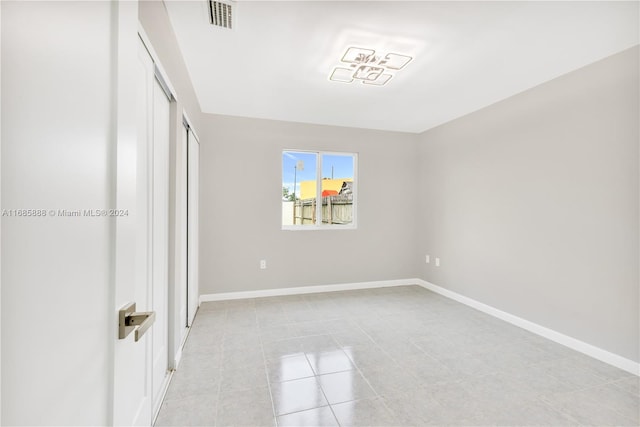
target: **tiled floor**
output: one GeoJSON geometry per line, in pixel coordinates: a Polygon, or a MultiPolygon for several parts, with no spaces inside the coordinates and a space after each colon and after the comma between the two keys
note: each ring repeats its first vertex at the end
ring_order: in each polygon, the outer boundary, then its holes
{"type": "Polygon", "coordinates": [[[282,426],[539,425],[639,425],[639,378],[416,286],[205,303],[201,307],[187,342],[182,362],[172,381],[156,425],[282,426]]]}

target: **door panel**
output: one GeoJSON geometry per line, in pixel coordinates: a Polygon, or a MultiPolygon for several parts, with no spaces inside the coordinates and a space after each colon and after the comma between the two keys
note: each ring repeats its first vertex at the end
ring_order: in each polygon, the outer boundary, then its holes
{"type": "Polygon", "coordinates": [[[188,139],[189,131],[186,125],[183,124],[181,139],[178,149],[178,159],[179,173],[177,173],[178,181],[177,183],[178,187],[176,202],[178,207],[179,227],[178,225],[177,239],[179,251],[179,271],[177,271],[178,278],[177,282],[178,286],[179,314],[181,333],[179,343],[185,338],[189,322],[187,314],[187,267],[187,249],[188,245],[187,230],[187,224],[188,220],[187,215],[187,198],[188,148],[188,139]]]}
{"type": "Polygon", "coordinates": [[[114,425],[151,425],[154,412],[159,408],[163,391],[168,379],[168,249],[170,101],[155,76],[156,67],[142,41],[138,40],[137,59],[135,63],[137,128],[136,139],[118,146],[118,170],[117,205],[119,209],[129,209],[129,216],[116,217],[116,310],[131,302],[136,302],[136,311],[154,311],[157,319],[137,343],[132,332],[126,338],[116,340],[114,374],[114,425]]]}
{"type": "Polygon", "coordinates": [[[199,258],[198,222],[199,202],[199,143],[192,132],[189,132],[188,139],[188,246],[188,278],[187,282],[188,302],[188,324],[191,325],[198,307],[199,289],[199,276],[198,272],[199,258]]]}
{"type": "MultiPolygon", "coordinates": [[[[149,118],[153,97],[153,63],[143,44],[139,42],[135,67],[137,122],[137,136],[135,140],[127,139],[118,142],[117,165],[117,209],[129,209],[129,216],[116,217],[116,250],[115,267],[116,289],[116,310],[130,302],[137,302],[136,311],[144,311],[151,308],[150,267],[150,249],[149,238],[151,227],[150,215],[151,209],[149,142],[153,131],[149,118]]],[[[151,343],[150,334],[146,333],[138,342],[134,342],[134,334],[130,334],[126,339],[118,340],[115,336],[114,395],[114,425],[150,425],[152,409],[151,382],[151,343]]]]}
{"type": "Polygon", "coordinates": [[[170,102],[157,79],[154,79],[153,92],[153,195],[152,240],[153,244],[152,269],[152,297],[153,301],[152,308],[156,314],[156,320],[152,331],[152,353],[153,357],[152,378],[154,413],[158,410],[161,403],[162,394],[168,378],[168,276],[169,186],[169,150],[170,128],[170,102]]]}

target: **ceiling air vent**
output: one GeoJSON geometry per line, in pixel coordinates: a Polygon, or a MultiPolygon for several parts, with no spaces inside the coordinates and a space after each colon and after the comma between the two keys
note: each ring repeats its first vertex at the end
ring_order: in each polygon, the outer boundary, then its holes
{"type": "Polygon", "coordinates": [[[217,27],[229,29],[233,29],[233,8],[231,3],[227,2],[209,0],[209,18],[211,24],[217,27]]]}

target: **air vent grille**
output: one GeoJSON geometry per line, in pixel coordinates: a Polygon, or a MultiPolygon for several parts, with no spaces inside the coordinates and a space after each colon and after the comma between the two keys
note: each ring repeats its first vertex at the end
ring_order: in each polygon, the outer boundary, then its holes
{"type": "Polygon", "coordinates": [[[210,23],[215,26],[228,29],[233,29],[233,8],[231,4],[225,2],[209,0],[209,13],[210,23]]]}

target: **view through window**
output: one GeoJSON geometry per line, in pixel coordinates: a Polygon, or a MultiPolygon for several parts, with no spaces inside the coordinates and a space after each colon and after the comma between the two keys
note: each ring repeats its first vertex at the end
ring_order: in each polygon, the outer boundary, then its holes
{"type": "Polygon", "coordinates": [[[285,150],[282,156],[282,226],[287,229],[308,228],[353,228],[355,224],[356,201],[355,196],[355,185],[357,156],[353,153],[346,153],[311,151],[301,151],[285,150]]]}

